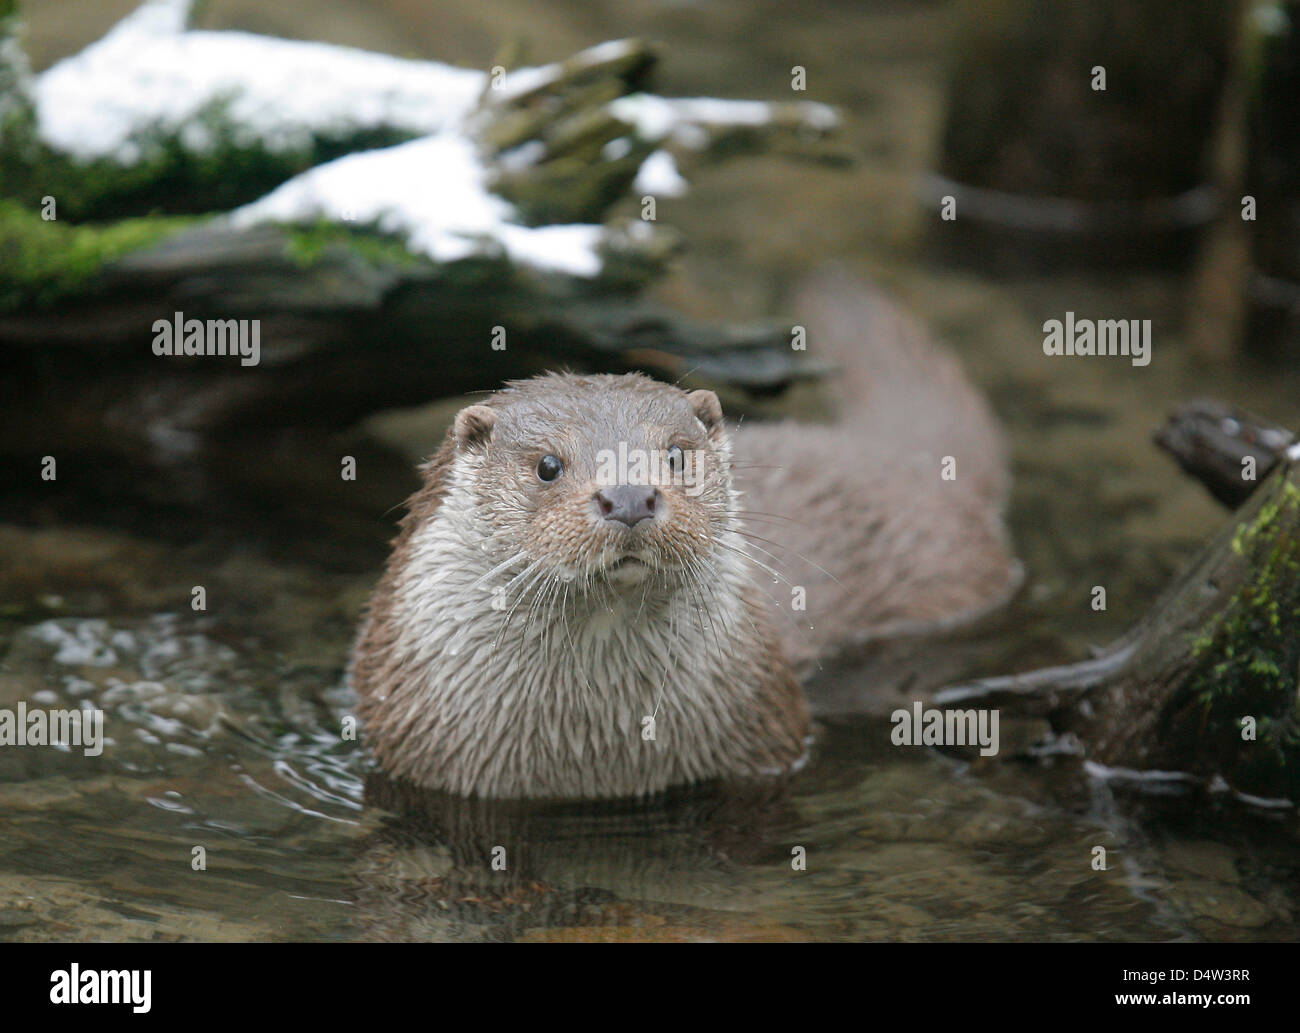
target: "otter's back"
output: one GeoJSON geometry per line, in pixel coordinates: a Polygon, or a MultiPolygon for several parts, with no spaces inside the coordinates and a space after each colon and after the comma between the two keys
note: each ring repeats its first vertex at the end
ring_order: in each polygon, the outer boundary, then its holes
{"type": "Polygon", "coordinates": [[[787,656],[804,674],[816,663],[872,638],[969,619],[1005,600],[1019,582],[1020,570],[1010,552],[1003,519],[1008,483],[1001,435],[985,400],[967,379],[955,356],[936,345],[916,322],[877,291],[835,272],[817,277],[801,290],[794,311],[807,328],[809,353],[837,364],[838,421],[831,426],[795,423],[745,424],[735,433],[736,477],[756,557],[780,571],[782,581],[763,575],[772,602],[790,613],[780,624],[787,656]],[[806,589],[806,611],[791,610],[793,587],[806,589]]]}

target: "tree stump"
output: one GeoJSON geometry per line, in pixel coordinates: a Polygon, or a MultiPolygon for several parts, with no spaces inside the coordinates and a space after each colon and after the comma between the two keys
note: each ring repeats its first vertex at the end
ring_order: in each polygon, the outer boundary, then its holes
{"type": "Polygon", "coordinates": [[[1254,22],[1251,52],[1245,194],[1242,203],[1254,206],[1246,222],[1250,243],[1251,269],[1248,291],[1246,346],[1252,353],[1268,359],[1300,355],[1300,143],[1295,130],[1296,105],[1300,100],[1300,3],[1292,1],[1263,7],[1254,22]]]}
{"type": "Polygon", "coordinates": [[[1176,260],[1186,255],[1192,232],[1214,215],[1214,197],[1206,179],[1208,157],[1237,32],[1240,5],[1220,0],[1150,0],[1136,5],[1117,0],[970,0],[959,5],[938,171],[922,184],[926,202],[941,212],[944,197],[955,199],[955,220],[933,224],[936,246],[1039,271],[1046,264],[1113,264],[1117,261],[1176,260]]]}

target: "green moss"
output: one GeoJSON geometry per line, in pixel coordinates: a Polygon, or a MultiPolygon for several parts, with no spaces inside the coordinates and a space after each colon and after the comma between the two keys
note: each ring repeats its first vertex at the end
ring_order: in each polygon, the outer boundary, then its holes
{"type": "Polygon", "coordinates": [[[38,207],[28,207],[12,201],[0,200],[0,312],[44,308],[84,290],[108,261],[147,246],[196,221],[192,218],[162,217],[131,219],[103,225],[70,225],[57,220],[44,221],[38,207]]]}
{"type": "Polygon", "coordinates": [[[1235,533],[1231,547],[1246,565],[1246,579],[1210,626],[1195,637],[1192,649],[1195,666],[1188,682],[1191,705],[1175,719],[1197,729],[1205,742],[1231,748],[1221,755],[1227,769],[1244,788],[1300,795],[1300,701],[1297,696],[1300,673],[1300,488],[1283,476],[1273,494],[1235,533]],[[1254,742],[1241,740],[1241,719],[1247,715],[1256,719],[1257,738],[1254,742]]]}
{"type": "MultiPolygon", "coordinates": [[[[24,91],[29,72],[20,50],[9,48],[10,64],[4,64],[5,52],[0,51],[0,182],[5,196],[31,207],[48,195],[58,199],[61,220],[98,221],[161,214],[196,214],[227,210],[259,198],[288,179],[316,165],[353,152],[392,145],[413,138],[409,132],[386,128],[324,132],[298,148],[272,152],[250,138],[230,114],[228,101],[218,97],[198,112],[182,132],[186,140],[199,133],[205,141],[201,147],[187,146],[178,132],[143,128],[134,139],[139,156],[130,165],[107,159],[84,162],[50,149],[36,138],[34,114],[24,91]]],[[[0,0],[0,43],[13,42],[20,26],[16,0],[0,0]]]]}
{"type": "Polygon", "coordinates": [[[307,147],[275,153],[243,141],[223,101],[213,101],[186,128],[191,133],[201,129],[210,143],[200,149],[185,146],[176,134],[161,131],[141,134],[137,140],[141,158],[128,166],[107,158],[83,163],[36,143],[26,148],[0,150],[0,180],[7,196],[31,206],[47,195],[59,199],[60,217],[75,221],[125,218],[155,214],[198,214],[228,210],[260,198],[285,181],[321,163],[358,151],[388,146],[410,139],[412,134],[384,129],[320,136],[307,147]]]}
{"type": "Polygon", "coordinates": [[[372,227],[349,227],[322,220],[310,226],[286,226],[291,257],[305,268],[316,264],[327,250],[334,246],[342,246],[375,265],[394,265],[404,268],[409,268],[425,262],[423,258],[409,251],[401,240],[382,233],[372,227]]]}

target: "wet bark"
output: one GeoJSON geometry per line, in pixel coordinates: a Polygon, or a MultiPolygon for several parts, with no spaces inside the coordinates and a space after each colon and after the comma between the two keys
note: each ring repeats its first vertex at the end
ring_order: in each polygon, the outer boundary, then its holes
{"type": "Polygon", "coordinates": [[[1081,663],[986,680],[941,691],[935,701],[946,706],[1005,706],[1019,712],[1048,716],[1055,732],[1077,734],[1087,757],[1111,767],[1184,772],[1208,778],[1219,774],[1236,790],[1261,796],[1300,799],[1300,701],[1296,698],[1300,658],[1300,458],[1293,451],[1280,457],[1272,473],[1135,627],[1101,655],[1081,663]]]}
{"type": "Polygon", "coordinates": [[[1184,404],[1172,413],[1166,425],[1154,434],[1156,444],[1173,456],[1185,473],[1200,481],[1217,500],[1229,507],[1240,505],[1271,472],[1294,437],[1289,430],[1242,409],[1217,400],[1203,399],[1184,404]]]}

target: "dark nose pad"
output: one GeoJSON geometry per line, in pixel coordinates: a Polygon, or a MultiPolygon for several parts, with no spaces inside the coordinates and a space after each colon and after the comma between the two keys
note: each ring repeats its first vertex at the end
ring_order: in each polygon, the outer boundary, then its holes
{"type": "Polygon", "coordinates": [[[641,521],[654,517],[659,495],[658,489],[654,486],[632,485],[613,485],[600,490],[594,496],[598,510],[604,519],[622,523],[631,528],[641,521]]]}

